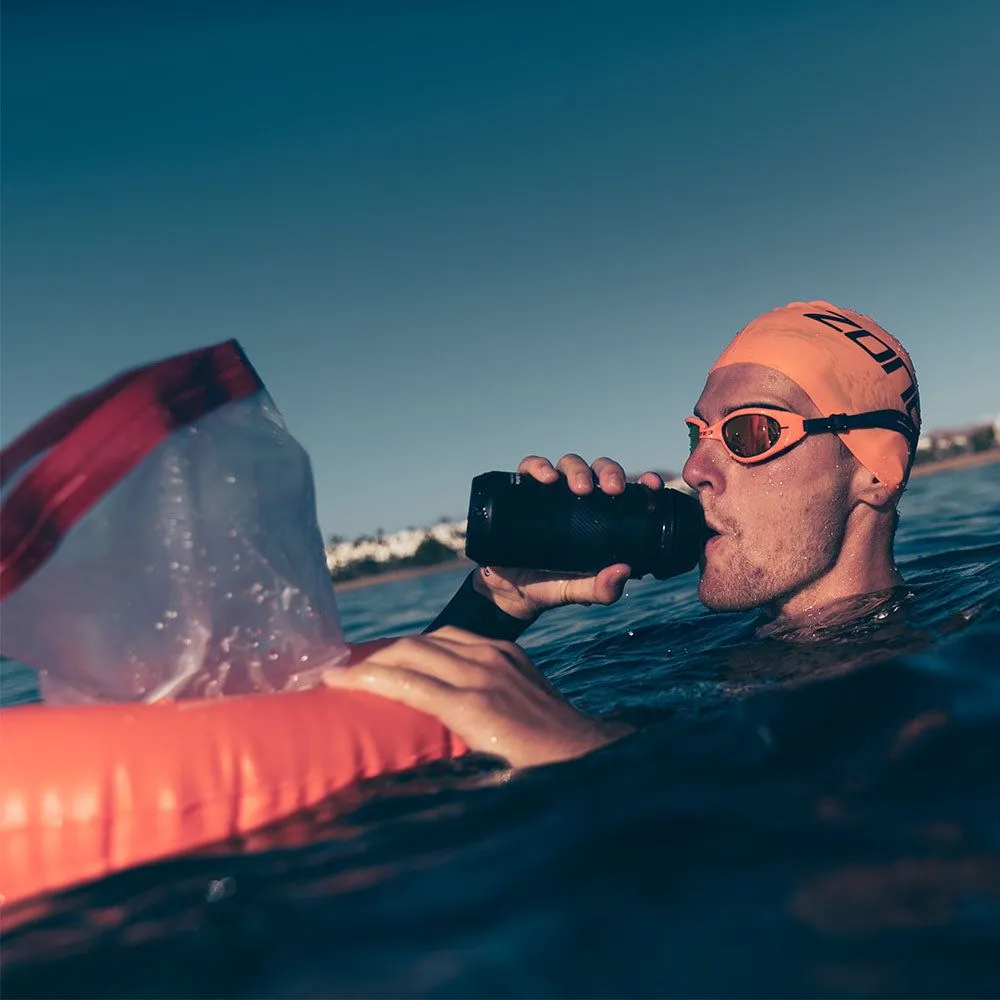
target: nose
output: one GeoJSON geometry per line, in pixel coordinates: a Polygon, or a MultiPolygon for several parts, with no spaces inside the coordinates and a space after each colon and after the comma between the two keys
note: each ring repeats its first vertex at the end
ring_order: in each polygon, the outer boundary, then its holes
{"type": "Polygon", "coordinates": [[[682,472],[682,477],[689,487],[698,492],[708,489],[720,494],[724,488],[724,474],[716,452],[723,447],[718,441],[701,440],[697,445],[685,463],[682,472]]]}

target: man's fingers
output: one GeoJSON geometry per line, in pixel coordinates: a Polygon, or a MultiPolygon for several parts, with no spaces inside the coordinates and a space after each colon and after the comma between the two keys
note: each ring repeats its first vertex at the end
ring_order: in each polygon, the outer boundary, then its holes
{"type": "Polygon", "coordinates": [[[397,667],[430,675],[455,688],[467,690],[488,688],[512,668],[531,683],[555,693],[555,689],[534,665],[526,652],[514,643],[489,639],[453,626],[445,626],[430,635],[401,640],[377,652],[372,658],[379,665],[397,667]]]}
{"type": "MultiPolygon", "coordinates": [[[[614,495],[620,494],[626,487],[625,472],[619,463],[605,456],[598,458],[590,465],[577,453],[568,453],[561,457],[554,467],[544,456],[527,455],[518,465],[517,472],[530,475],[541,482],[554,483],[560,472],[564,475],[571,491],[579,495],[591,494],[596,484],[605,492],[614,495]]],[[[663,481],[656,473],[648,472],[637,480],[654,489],[662,489],[663,481]]]]}
{"type": "Polygon", "coordinates": [[[601,490],[612,495],[620,494],[625,488],[625,474],[620,464],[607,457],[602,457],[595,460],[591,467],[595,476],[597,476],[601,490]]]}
{"type": "Polygon", "coordinates": [[[594,475],[590,467],[582,457],[574,453],[568,453],[560,458],[556,465],[557,470],[565,475],[571,491],[579,495],[585,495],[591,493],[594,487],[594,475]]]}
{"type": "Polygon", "coordinates": [[[414,650],[426,647],[445,647],[449,645],[472,646],[486,646],[498,648],[518,648],[511,643],[501,640],[487,638],[453,625],[446,625],[430,634],[406,636],[378,649],[371,657],[391,656],[402,659],[414,654],[414,650]]]}
{"type": "MultiPolygon", "coordinates": [[[[461,651],[462,655],[476,660],[481,666],[483,673],[482,684],[475,686],[488,687],[504,673],[506,668],[512,667],[529,683],[545,690],[557,698],[561,698],[558,692],[532,661],[526,652],[514,643],[484,639],[477,635],[457,629],[452,629],[454,634],[450,637],[455,643],[455,649],[461,651]]],[[[435,633],[435,637],[446,630],[442,629],[435,633]]]]}
{"type": "MultiPolygon", "coordinates": [[[[403,669],[368,664],[346,670],[330,669],[324,673],[324,682],[331,688],[367,691],[404,704],[433,716],[465,742],[472,749],[502,756],[514,763],[524,754],[519,743],[526,742],[530,750],[534,742],[530,733],[527,739],[516,740],[508,747],[505,740],[501,745],[500,734],[511,728],[512,720],[497,711],[493,695],[489,691],[456,689],[423,674],[403,669]]],[[[520,720],[515,717],[512,723],[516,728],[520,720]]],[[[522,763],[533,763],[529,755],[522,763]]]]}
{"type": "Polygon", "coordinates": [[[558,472],[548,459],[540,456],[529,455],[522,459],[517,468],[517,473],[527,474],[544,483],[554,483],[558,478],[558,472]]]}
{"type": "MultiPolygon", "coordinates": [[[[582,496],[591,493],[596,485],[605,492],[614,495],[620,494],[626,486],[625,472],[619,463],[605,456],[598,458],[590,465],[577,453],[566,453],[554,466],[543,456],[529,455],[522,459],[517,468],[518,473],[530,475],[541,482],[553,484],[558,478],[560,472],[564,475],[572,492],[582,496]]],[[[655,472],[646,472],[635,481],[655,489],[663,488],[663,479],[655,472]]]]}
{"type": "Polygon", "coordinates": [[[394,669],[399,668],[429,676],[455,688],[479,687],[487,683],[489,676],[490,659],[502,656],[496,649],[485,645],[486,640],[477,637],[481,650],[471,645],[461,645],[440,636],[443,629],[428,635],[405,637],[378,650],[356,668],[360,669],[365,664],[394,669]]]}
{"type": "Polygon", "coordinates": [[[467,662],[466,672],[461,683],[467,686],[487,686],[493,677],[506,666],[512,666],[525,677],[533,682],[549,687],[548,682],[533,664],[525,651],[513,642],[489,639],[452,626],[446,626],[432,634],[435,640],[439,640],[443,647],[450,645],[453,654],[467,662]]]}
{"type": "Polygon", "coordinates": [[[450,626],[445,626],[431,634],[406,637],[379,649],[356,668],[360,669],[365,664],[410,670],[431,676],[456,688],[471,688],[488,686],[492,678],[506,667],[513,666],[524,675],[532,679],[539,675],[525,652],[514,643],[490,639],[450,626]]]}
{"type": "Polygon", "coordinates": [[[357,666],[348,668],[332,668],[323,672],[323,680],[328,687],[371,692],[409,705],[416,709],[440,716],[441,707],[452,701],[457,693],[456,688],[434,677],[418,671],[375,663],[368,659],[357,666]]]}

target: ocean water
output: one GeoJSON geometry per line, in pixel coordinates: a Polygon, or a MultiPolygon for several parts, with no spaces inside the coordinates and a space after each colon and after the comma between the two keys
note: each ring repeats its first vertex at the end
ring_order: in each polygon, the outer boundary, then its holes
{"type": "MultiPolygon", "coordinates": [[[[46,917],[3,934],[3,996],[190,997],[747,996],[1000,996],[1000,464],[915,479],[903,501],[896,553],[907,584],[892,604],[853,626],[812,637],[757,637],[754,615],[710,615],[695,600],[695,577],[634,582],[617,606],[554,611],[521,641],[559,690],[588,711],[623,715],[643,723],[639,734],[577,761],[514,773],[483,759],[432,767],[373,789],[349,815],[332,820],[316,812],[309,846],[249,856],[205,854],[140,868],[61,895],[46,917]]],[[[423,629],[459,584],[464,572],[444,573],[347,592],[339,600],[347,638],[353,641],[423,629]]],[[[31,697],[31,675],[5,671],[6,702],[31,697]]]]}

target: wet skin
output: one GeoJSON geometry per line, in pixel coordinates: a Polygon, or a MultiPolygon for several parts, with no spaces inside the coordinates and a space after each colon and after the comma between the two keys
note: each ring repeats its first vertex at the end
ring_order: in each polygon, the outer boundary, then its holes
{"type": "MultiPolygon", "coordinates": [[[[892,503],[887,491],[858,463],[835,434],[815,434],[765,462],[746,466],[731,456],[721,441],[701,440],[684,466],[683,478],[698,494],[709,526],[719,534],[705,547],[698,596],[708,607],[719,610],[744,610],[762,606],[783,617],[796,617],[848,597],[890,588],[901,583],[891,555],[892,503]]],[[[695,408],[695,415],[713,424],[734,409],[760,404],[790,411],[807,418],[822,416],[807,395],[785,375],[759,365],[739,364],[713,371],[695,408]]]]}

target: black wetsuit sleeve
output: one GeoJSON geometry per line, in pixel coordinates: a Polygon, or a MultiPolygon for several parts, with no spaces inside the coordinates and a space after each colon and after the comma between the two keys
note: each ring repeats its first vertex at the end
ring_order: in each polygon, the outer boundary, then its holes
{"type": "Polygon", "coordinates": [[[432,632],[446,625],[450,625],[470,631],[487,638],[505,641],[514,641],[530,626],[531,622],[509,615],[500,609],[488,598],[475,591],[472,571],[449,603],[423,632],[432,632]]]}

